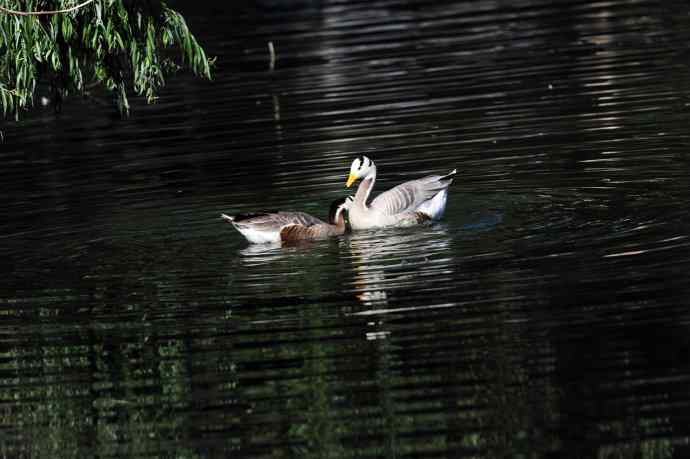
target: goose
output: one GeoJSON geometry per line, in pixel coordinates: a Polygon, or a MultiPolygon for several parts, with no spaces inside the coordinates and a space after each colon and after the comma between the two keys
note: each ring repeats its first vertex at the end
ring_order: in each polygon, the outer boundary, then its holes
{"type": "Polygon", "coordinates": [[[345,233],[346,227],[344,212],[353,203],[352,196],[335,200],[330,206],[328,223],[303,212],[289,212],[283,211],[240,214],[233,216],[221,214],[221,218],[228,221],[251,243],[272,243],[284,241],[319,240],[345,233]]]}
{"type": "Polygon", "coordinates": [[[441,219],[445,210],[448,193],[448,187],[452,183],[457,170],[455,169],[446,175],[432,175],[409,181],[400,184],[391,189],[380,194],[367,205],[367,201],[374,186],[377,171],[374,162],[366,156],[359,156],[352,163],[346,185],[349,189],[358,179],[362,179],[353,201],[348,210],[349,223],[352,229],[361,229],[391,226],[410,226],[427,221],[441,219]]]}

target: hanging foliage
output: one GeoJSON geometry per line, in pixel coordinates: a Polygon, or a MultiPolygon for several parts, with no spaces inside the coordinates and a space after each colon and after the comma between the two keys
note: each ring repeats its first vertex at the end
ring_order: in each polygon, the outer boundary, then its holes
{"type": "Polygon", "coordinates": [[[58,107],[64,97],[70,94],[83,94],[87,87],[100,86],[112,93],[121,113],[126,116],[129,112],[128,94],[132,92],[145,97],[149,103],[155,101],[158,92],[164,85],[166,76],[184,66],[199,76],[210,79],[210,61],[188,28],[183,17],[160,0],[0,0],[0,100],[4,116],[18,117],[21,111],[32,107],[38,86],[49,88],[53,102],[58,107]]]}

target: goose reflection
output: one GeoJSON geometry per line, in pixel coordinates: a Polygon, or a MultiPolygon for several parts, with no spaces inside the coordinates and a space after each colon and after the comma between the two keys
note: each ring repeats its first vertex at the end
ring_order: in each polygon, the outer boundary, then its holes
{"type": "Polygon", "coordinates": [[[322,298],[334,296],[341,290],[337,282],[343,278],[340,271],[342,264],[338,236],[327,240],[319,241],[304,241],[291,243],[259,244],[251,244],[238,251],[238,256],[233,259],[231,270],[228,274],[233,283],[242,286],[241,297],[280,298],[290,297],[297,298],[322,298]]]}
{"type": "Polygon", "coordinates": [[[280,242],[273,242],[275,243],[259,244],[251,244],[240,250],[239,253],[241,259],[244,265],[262,265],[276,260],[285,256],[285,252],[280,242]]]}
{"type": "Polygon", "coordinates": [[[447,272],[452,269],[452,257],[449,256],[450,238],[444,225],[438,224],[422,228],[398,229],[388,229],[371,232],[355,232],[345,241],[350,251],[354,274],[354,289],[356,298],[368,309],[357,314],[385,313],[388,308],[395,307],[393,296],[404,297],[408,293],[429,287],[429,277],[442,271],[447,272]]]}

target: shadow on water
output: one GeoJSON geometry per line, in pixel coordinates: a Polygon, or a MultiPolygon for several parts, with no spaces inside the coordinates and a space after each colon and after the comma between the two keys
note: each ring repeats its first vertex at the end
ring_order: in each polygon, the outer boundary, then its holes
{"type": "Polygon", "coordinates": [[[123,121],[86,101],[71,101],[59,116],[38,108],[21,123],[3,124],[0,241],[0,454],[4,457],[437,457],[685,458],[690,454],[688,269],[690,265],[688,128],[690,8],[685,2],[611,1],[436,2],[394,0],[361,2],[305,1],[288,8],[283,1],[178,6],[209,53],[219,57],[214,82],[200,83],[182,75],[172,78],[156,106],[132,105],[134,117],[123,121]],[[305,211],[323,218],[329,202],[345,194],[344,177],[354,156],[365,153],[380,167],[376,192],[425,174],[459,168],[443,222],[417,228],[359,232],[325,241],[289,246],[252,246],[217,216],[266,208],[305,211]],[[278,53],[274,70],[269,71],[268,40],[278,53]]]}

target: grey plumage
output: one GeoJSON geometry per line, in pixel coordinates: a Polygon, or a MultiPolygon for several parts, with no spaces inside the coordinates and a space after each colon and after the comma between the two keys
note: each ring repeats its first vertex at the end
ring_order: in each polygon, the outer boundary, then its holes
{"type": "Polygon", "coordinates": [[[348,211],[350,224],[353,229],[360,229],[391,226],[408,226],[427,220],[436,220],[441,218],[445,210],[448,194],[447,190],[456,174],[456,169],[446,175],[431,175],[403,183],[379,195],[368,205],[367,201],[376,181],[376,164],[365,156],[355,158],[351,166],[346,186],[350,187],[357,179],[362,179],[356,193],[354,202],[348,211]]]}
{"type": "Polygon", "coordinates": [[[451,184],[456,171],[454,170],[449,174],[444,176],[438,175],[432,175],[400,184],[374,198],[369,207],[374,211],[380,212],[386,215],[393,215],[409,211],[415,211],[425,202],[430,200],[441,191],[445,189],[451,184]]]}
{"type": "Polygon", "coordinates": [[[249,214],[240,214],[234,217],[233,223],[237,226],[251,226],[257,229],[269,229],[277,226],[296,225],[300,225],[309,226],[317,224],[324,224],[325,222],[304,212],[294,212],[279,211],[272,212],[249,214]]]}

